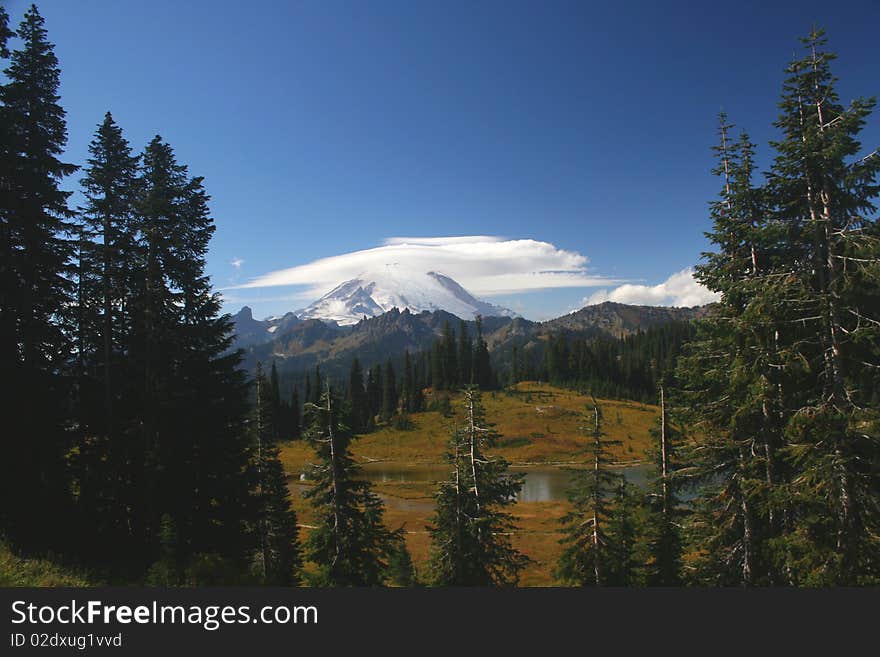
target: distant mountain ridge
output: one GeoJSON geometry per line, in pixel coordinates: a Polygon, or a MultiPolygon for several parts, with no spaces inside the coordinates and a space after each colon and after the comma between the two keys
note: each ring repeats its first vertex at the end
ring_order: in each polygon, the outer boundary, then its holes
{"type": "Polygon", "coordinates": [[[543,323],[545,327],[553,331],[562,330],[575,331],[594,330],[616,337],[624,337],[636,331],[650,328],[674,321],[685,321],[702,318],[709,312],[710,306],[684,307],[645,306],[631,305],[608,301],[599,304],[587,306],[578,310],[543,323]]]}
{"type": "MultiPolygon", "coordinates": [[[[237,346],[245,348],[245,366],[250,370],[258,362],[275,361],[280,372],[290,374],[307,372],[317,365],[338,380],[344,380],[353,357],[358,357],[363,367],[401,357],[406,350],[413,354],[430,348],[447,322],[457,333],[462,318],[444,310],[413,312],[395,308],[374,317],[363,318],[355,324],[341,325],[335,321],[296,318],[291,312],[280,318],[254,320],[249,308],[245,307],[233,317],[237,333],[237,346]]],[[[603,302],[548,321],[534,322],[521,317],[489,316],[482,318],[482,331],[494,359],[506,360],[514,346],[526,352],[540,353],[550,336],[561,332],[591,338],[607,337],[618,338],[674,321],[688,321],[706,316],[712,307],[674,308],[630,305],[611,302],[603,302]]],[[[464,320],[469,334],[476,335],[476,321],[464,320]]]]}

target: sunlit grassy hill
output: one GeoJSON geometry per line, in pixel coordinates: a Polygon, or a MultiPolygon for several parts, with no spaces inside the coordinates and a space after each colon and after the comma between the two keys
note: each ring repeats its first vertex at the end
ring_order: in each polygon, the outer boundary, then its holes
{"type": "MultiPolygon", "coordinates": [[[[592,404],[589,396],[535,382],[521,382],[513,390],[484,393],[483,398],[487,418],[502,436],[493,453],[504,457],[514,464],[557,464],[584,461],[589,438],[580,428],[585,426],[591,432],[593,419],[592,404]]],[[[402,430],[388,426],[353,441],[352,450],[357,461],[367,462],[376,460],[431,464],[443,462],[443,457],[452,427],[462,419],[463,413],[458,396],[454,394],[451,399],[452,414],[448,417],[435,410],[410,415],[412,428],[402,430]]],[[[615,449],[617,457],[623,462],[642,460],[649,443],[649,431],[656,421],[658,410],[655,406],[629,401],[597,400],[604,416],[604,429],[609,438],[622,441],[615,449]]],[[[311,449],[302,441],[287,444],[282,450],[282,458],[288,472],[297,473],[313,458],[311,449]]]]}
{"type": "MultiPolygon", "coordinates": [[[[585,426],[591,432],[593,419],[591,397],[543,384],[524,382],[509,390],[483,394],[487,418],[501,435],[499,446],[489,453],[503,456],[514,465],[548,466],[589,462],[589,437],[579,429],[585,426]]],[[[459,395],[453,395],[451,401],[452,414],[448,416],[436,411],[411,414],[411,428],[404,430],[386,427],[352,441],[354,459],[362,463],[382,461],[411,466],[435,466],[445,464],[444,455],[452,426],[463,418],[459,395]]],[[[555,584],[552,573],[561,549],[559,520],[569,507],[567,501],[521,502],[511,507],[519,527],[513,543],[534,560],[522,575],[520,583],[526,586],[545,586],[555,584]]],[[[411,481],[394,478],[374,484],[386,503],[386,524],[393,529],[404,526],[407,545],[417,569],[424,576],[429,556],[430,540],[426,527],[433,512],[437,482],[420,480],[411,481]]],[[[649,431],[660,412],[656,407],[635,402],[597,399],[604,417],[604,428],[609,437],[622,441],[614,450],[622,465],[644,460],[650,437],[649,431]]],[[[290,473],[293,502],[302,526],[301,537],[305,536],[314,520],[312,509],[302,495],[308,483],[299,481],[299,475],[316,457],[306,441],[297,441],[283,446],[281,455],[286,470],[290,473]]]]}

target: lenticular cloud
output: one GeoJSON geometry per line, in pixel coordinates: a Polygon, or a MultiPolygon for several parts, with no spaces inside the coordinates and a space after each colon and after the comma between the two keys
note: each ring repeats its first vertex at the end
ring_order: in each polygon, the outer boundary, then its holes
{"type": "Polygon", "coordinates": [[[490,236],[457,236],[453,237],[395,237],[385,240],[382,246],[320,259],[306,264],[268,273],[237,287],[256,288],[280,286],[304,286],[302,297],[320,296],[341,282],[354,278],[362,273],[390,265],[419,272],[436,271],[454,279],[475,295],[488,296],[536,291],[555,288],[590,287],[620,283],[614,280],[589,274],[587,270],[588,259],[579,253],[558,248],[551,243],[529,239],[512,240],[490,236]]]}

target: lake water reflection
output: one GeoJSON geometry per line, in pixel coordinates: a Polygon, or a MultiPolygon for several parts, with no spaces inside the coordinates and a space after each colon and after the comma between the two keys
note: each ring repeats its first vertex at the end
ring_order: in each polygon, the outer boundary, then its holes
{"type": "MultiPolygon", "coordinates": [[[[565,493],[570,481],[570,473],[561,467],[549,466],[541,466],[519,467],[513,466],[510,471],[525,474],[525,480],[520,496],[521,501],[551,501],[566,500],[565,493]]],[[[411,465],[402,463],[380,462],[363,465],[363,472],[367,479],[375,483],[386,482],[438,482],[448,479],[449,468],[445,466],[427,465],[411,465]]],[[[620,468],[629,482],[644,487],[650,469],[646,464],[620,468]]]]}

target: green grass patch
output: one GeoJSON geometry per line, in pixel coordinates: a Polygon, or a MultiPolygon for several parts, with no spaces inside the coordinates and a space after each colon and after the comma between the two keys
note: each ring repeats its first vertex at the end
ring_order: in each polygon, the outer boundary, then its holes
{"type": "MultiPolygon", "coordinates": [[[[532,444],[533,440],[531,438],[521,437],[513,437],[511,438],[502,438],[499,442],[498,446],[502,448],[510,448],[521,447],[532,444]]],[[[543,437],[540,433],[536,437],[543,437]]]]}
{"type": "Polygon", "coordinates": [[[95,586],[100,584],[84,575],[75,572],[58,564],[51,560],[39,558],[24,558],[16,555],[4,544],[0,543],[0,586],[5,587],[86,587],[95,586]]]}

